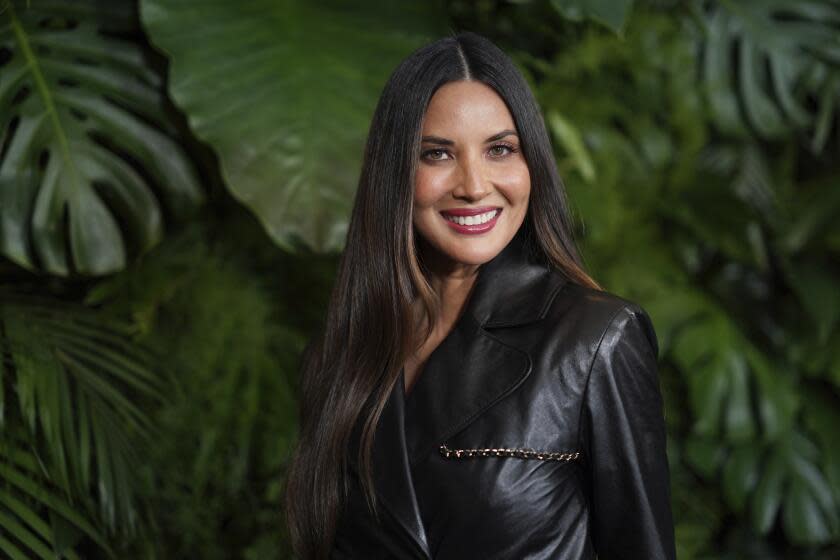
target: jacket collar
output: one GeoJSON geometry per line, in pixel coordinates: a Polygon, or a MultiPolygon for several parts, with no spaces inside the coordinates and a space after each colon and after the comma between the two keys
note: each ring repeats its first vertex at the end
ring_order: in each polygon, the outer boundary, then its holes
{"type": "Polygon", "coordinates": [[[565,284],[565,277],[560,274],[551,274],[551,270],[540,259],[536,245],[529,228],[522,226],[517,232],[509,244],[493,259],[480,268],[472,293],[466,304],[464,314],[468,314],[483,328],[494,328],[506,326],[516,326],[535,321],[543,317],[558,288],[565,284]]]}
{"type": "MultiPolygon", "coordinates": [[[[414,558],[430,558],[429,548],[412,481],[411,468],[449,438],[467,427],[497,402],[511,393],[527,379],[532,369],[532,359],[528,352],[490,330],[516,327],[542,319],[555,296],[567,281],[564,276],[539,262],[527,229],[522,227],[507,246],[495,257],[481,267],[463,312],[451,331],[429,357],[409,396],[405,398],[402,371],[384,409],[374,437],[372,464],[377,494],[389,512],[405,530],[414,558]],[[410,417],[412,424],[406,428],[405,419],[410,417]]],[[[349,464],[358,472],[356,463],[359,441],[357,430],[349,446],[349,464]]]]}

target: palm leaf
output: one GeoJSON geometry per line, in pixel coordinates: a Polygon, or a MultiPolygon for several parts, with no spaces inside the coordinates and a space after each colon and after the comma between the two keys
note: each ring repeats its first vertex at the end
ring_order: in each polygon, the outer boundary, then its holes
{"type": "Polygon", "coordinates": [[[43,461],[28,466],[31,474],[44,473],[66,498],[95,496],[99,510],[98,517],[110,531],[122,530],[132,534],[136,530],[135,491],[138,484],[135,469],[141,458],[140,450],[159,435],[142,405],[166,401],[162,378],[150,368],[151,356],[116,333],[130,331],[124,325],[120,326],[112,319],[98,319],[97,313],[86,308],[6,289],[0,296],[0,324],[4,338],[0,342],[10,356],[5,375],[14,375],[17,400],[5,404],[17,409],[32,443],[44,441],[43,461]]]}
{"type": "MultiPolygon", "coordinates": [[[[80,511],[79,506],[68,501],[44,477],[44,473],[37,468],[37,458],[17,439],[4,434],[4,440],[0,448],[0,512],[5,520],[1,522],[8,534],[19,542],[0,542],[0,549],[13,557],[17,550],[22,554],[22,544],[42,558],[55,559],[54,551],[74,560],[78,557],[73,550],[59,545],[48,520],[56,516],[79,532],[88,536],[113,558],[113,553],[104,536],[96,526],[88,520],[86,512],[80,511]]],[[[31,558],[24,554],[22,558],[31,558]]]]}

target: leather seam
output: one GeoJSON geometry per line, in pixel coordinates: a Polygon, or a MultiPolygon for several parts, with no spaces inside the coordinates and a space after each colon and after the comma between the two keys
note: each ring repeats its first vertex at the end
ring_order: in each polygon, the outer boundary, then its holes
{"type": "Polygon", "coordinates": [[[540,319],[544,319],[548,311],[551,307],[554,301],[563,290],[568,286],[569,282],[567,278],[563,278],[554,289],[553,293],[550,296],[540,311],[539,316],[540,319]]]}
{"type": "MultiPolygon", "coordinates": [[[[483,324],[481,328],[499,328],[519,326],[543,320],[554,301],[561,292],[571,283],[564,276],[559,283],[555,286],[535,318],[526,321],[520,320],[496,321],[488,321],[483,324]]],[[[481,322],[477,320],[475,322],[481,322]]]]}
{"type": "Polygon", "coordinates": [[[581,435],[582,425],[583,427],[582,418],[586,403],[593,369],[599,355],[603,341],[607,334],[612,329],[616,319],[624,310],[632,313],[630,306],[625,304],[616,311],[610,318],[598,341],[591,361],[587,371],[585,386],[582,395],[578,421],[577,448],[580,449],[584,456],[587,464],[591,464],[592,460],[588,446],[584,446],[581,435]]]}
{"type": "MultiPolygon", "coordinates": [[[[545,302],[537,313],[536,317],[532,319],[522,320],[523,319],[503,321],[485,321],[482,325],[480,320],[473,317],[477,323],[481,324],[481,327],[487,329],[495,329],[507,327],[515,327],[521,325],[527,325],[534,322],[543,320],[557,297],[564,290],[572,283],[566,276],[561,276],[556,286],[552,287],[545,302]]],[[[544,274],[553,274],[554,270],[546,267],[544,274]]]]}

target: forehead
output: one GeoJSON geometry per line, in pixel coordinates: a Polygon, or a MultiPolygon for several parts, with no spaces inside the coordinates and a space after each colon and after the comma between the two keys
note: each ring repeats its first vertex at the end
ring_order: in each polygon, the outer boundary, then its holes
{"type": "Polygon", "coordinates": [[[448,83],[440,87],[431,98],[424,117],[423,134],[447,134],[454,135],[455,131],[468,130],[480,134],[487,132],[493,133],[503,128],[514,128],[513,119],[505,103],[495,90],[480,81],[459,81],[448,83]]]}

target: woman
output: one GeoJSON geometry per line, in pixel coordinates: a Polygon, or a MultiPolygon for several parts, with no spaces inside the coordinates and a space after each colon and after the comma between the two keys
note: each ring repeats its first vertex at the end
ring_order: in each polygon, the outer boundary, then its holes
{"type": "Polygon", "coordinates": [[[399,65],[385,86],[373,117],[346,243],[323,331],[306,349],[302,369],[300,438],[287,479],[285,514],[299,558],[512,559],[675,558],[663,407],[657,376],[657,339],[649,317],[639,305],[602,290],[584,271],[572,237],[564,192],[538,105],[514,63],[488,40],[468,32],[441,39],[415,52],[399,65]]]}

